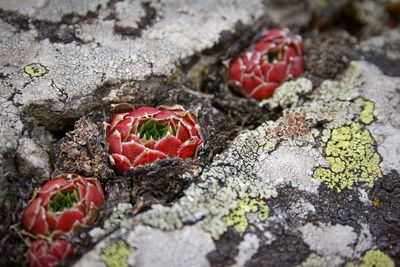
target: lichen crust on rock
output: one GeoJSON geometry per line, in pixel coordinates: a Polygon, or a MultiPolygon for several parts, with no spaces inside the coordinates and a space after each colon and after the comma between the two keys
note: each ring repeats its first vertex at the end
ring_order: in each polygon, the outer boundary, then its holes
{"type": "Polygon", "coordinates": [[[222,219],[227,225],[235,228],[235,230],[241,234],[243,234],[249,224],[246,217],[246,213],[257,213],[258,219],[263,221],[267,219],[269,212],[269,208],[263,200],[259,200],[255,198],[250,198],[247,193],[243,199],[237,199],[238,204],[238,208],[234,210],[228,215],[222,218],[222,219]]]}
{"type": "Polygon", "coordinates": [[[131,252],[134,251],[134,248],[129,246],[122,240],[117,240],[115,243],[110,246],[103,249],[103,251],[101,255],[101,259],[105,262],[106,262],[109,267],[127,267],[129,266],[127,262],[128,257],[131,252]]]}

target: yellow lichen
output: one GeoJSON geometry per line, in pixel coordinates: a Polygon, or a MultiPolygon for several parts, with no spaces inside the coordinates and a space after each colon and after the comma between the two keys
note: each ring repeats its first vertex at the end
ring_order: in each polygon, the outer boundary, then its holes
{"type": "Polygon", "coordinates": [[[373,117],[374,107],[374,103],[370,101],[368,101],[364,106],[362,111],[361,112],[359,117],[361,122],[365,124],[368,124],[372,122],[374,118],[373,117]]]}
{"type": "Polygon", "coordinates": [[[134,249],[134,248],[127,245],[124,241],[120,240],[116,242],[111,246],[103,250],[102,254],[101,255],[101,259],[110,267],[129,267],[127,263],[127,259],[129,255],[134,249]]]}
{"type": "Polygon", "coordinates": [[[246,216],[247,213],[254,213],[258,212],[258,219],[263,221],[267,219],[269,212],[269,208],[263,200],[259,200],[255,198],[250,198],[247,193],[243,199],[237,199],[238,204],[238,208],[232,211],[229,215],[222,218],[223,221],[229,226],[233,226],[238,233],[243,234],[247,227],[248,223],[246,216]]]}
{"type": "Polygon", "coordinates": [[[47,69],[42,65],[38,63],[33,63],[24,67],[24,69],[25,73],[26,73],[32,77],[39,77],[43,75],[47,72],[47,69]]]}
{"type": "Polygon", "coordinates": [[[381,200],[380,202],[379,198],[376,197],[373,201],[374,202],[372,202],[375,207],[379,206],[381,204],[381,200]]]}
{"type": "Polygon", "coordinates": [[[370,250],[365,253],[365,254],[363,258],[363,262],[362,264],[348,263],[344,266],[347,267],[372,267],[370,266],[377,267],[394,267],[395,265],[393,260],[387,255],[386,254],[379,250],[370,250]]]}
{"type": "Polygon", "coordinates": [[[320,167],[316,169],[313,176],[321,182],[325,183],[330,189],[334,188],[339,192],[345,188],[352,189],[354,184],[361,182],[367,183],[371,187],[374,181],[382,175],[379,165],[380,158],[373,145],[374,141],[368,130],[362,130],[360,123],[353,123],[349,126],[345,126],[332,130],[331,139],[327,142],[326,151],[326,160],[331,168],[326,168],[320,167]]]}

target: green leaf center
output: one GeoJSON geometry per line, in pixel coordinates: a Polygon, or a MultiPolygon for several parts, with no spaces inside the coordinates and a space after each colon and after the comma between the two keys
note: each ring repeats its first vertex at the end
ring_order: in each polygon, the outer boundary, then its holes
{"type": "Polygon", "coordinates": [[[79,197],[78,192],[77,190],[69,190],[71,191],[59,192],[52,197],[50,201],[50,211],[55,212],[63,211],[64,209],[68,209],[73,207],[74,203],[76,203],[79,201],[79,197]]]}
{"type": "Polygon", "coordinates": [[[140,135],[140,138],[143,139],[150,140],[151,138],[156,141],[160,140],[161,139],[172,129],[172,130],[175,135],[176,129],[173,128],[175,127],[170,127],[170,124],[166,121],[160,121],[151,119],[143,121],[139,125],[137,131],[140,135]]]}
{"type": "Polygon", "coordinates": [[[280,57],[281,59],[281,53],[278,51],[271,51],[266,54],[268,59],[268,62],[271,64],[273,64],[275,60],[279,60],[280,57]]]}

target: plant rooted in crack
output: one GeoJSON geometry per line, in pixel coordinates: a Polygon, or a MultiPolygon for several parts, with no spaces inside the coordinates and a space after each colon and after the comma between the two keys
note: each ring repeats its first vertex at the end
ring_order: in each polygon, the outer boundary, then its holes
{"type": "Polygon", "coordinates": [[[163,106],[156,108],[144,106],[130,112],[121,113],[114,115],[112,122],[107,133],[107,138],[110,148],[110,153],[115,164],[118,170],[122,172],[140,165],[146,164],[156,160],[171,157],[187,158],[193,155],[203,142],[200,126],[197,124],[195,116],[189,112],[184,110],[181,106],[176,105],[171,107],[163,106]]]}
{"type": "Polygon", "coordinates": [[[54,241],[49,244],[47,240],[40,239],[33,242],[30,247],[26,254],[26,258],[27,258],[31,267],[39,267],[50,266],[57,267],[63,259],[65,259],[73,255],[74,251],[72,244],[64,240],[60,239],[54,241]]]}
{"type": "Polygon", "coordinates": [[[303,46],[300,37],[290,34],[288,30],[270,29],[264,37],[256,44],[252,50],[246,52],[231,62],[229,70],[229,81],[236,88],[249,97],[257,99],[264,99],[272,95],[276,88],[284,81],[289,78],[296,78],[303,72],[303,46]]]}
{"type": "Polygon", "coordinates": [[[87,178],[74,174],[61,174],[51,181],[47,182],[35,196],[26,209],[23,215],[23,224],[25,229],[35,234],[46,236],[62,232],[69,232],[76,224],[90,225],[97,217],[101,206],[104,200],[104,193],[100,183],[96,178],[87,178]]]}

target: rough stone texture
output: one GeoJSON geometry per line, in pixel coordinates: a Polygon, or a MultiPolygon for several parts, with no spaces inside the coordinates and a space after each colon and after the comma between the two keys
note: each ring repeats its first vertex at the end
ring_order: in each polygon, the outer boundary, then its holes
{"type": "Polygon", "coordinates": [[[49,159],[47,153],[38,145],[34,143],[31,139],[27,138],[21,138],[18,145],[17,156],[19,163],[19,171],[22,175],[26,176],[33,175],[32,179],[33,178],[42,179],[42,177],[50,177],[50,168],[49,159]]]}
{"type": "Polygon", "coordinates": [[[325,159],[321,156],[319,152],[311,147],[301,147],[283,142],[278,148],[271,153],[262,153],[258,160],[258,164],[255,168],[257,169],[257,175],[263,179],[266,183],[271,184],[277,187],[284,186],[290,186],[313,193],[317,193],[320,182],[312,178],[312,170],[317,166],[322,165],[326,165],[325,159]],[[302,161],[298,161],[299,157],[301,157],[302,161]]]}
{"type": "Polygon", "coordinates": [[[399,156],[400,148],[400,93],[400,78],[396,77],[390,77],[383,74],[381,72],[376,66],[367,63],[363,63],[360,65],[366,74],[365,76],[367,80],[361,92],[364,97],[374,102],[375,106],[374,116],[376,117],[376,121],[367,127],[374,137],[377,143],[378,152],[383,158],[381,165],[383,171],[386,173],[393,169],[400,171],[400,160],[399,156]]]}
{"type": "MultiPolygon", "coordinates": [[[[134,224],[144,223],[164,230],[183,231],[185,224],[201,221],[202,228],[211,234],[219,245],[206,258],[215,265],[242,264],[244,260],[247,266],[257,266],[269,261],[272,266],[284,262],[291,265],[315,263],[336,265],[346,263],[350,258],[360,262],[363,254],[375,244],[373,239],[377,232],[371,232],[370,229],[382,224],[375,215],[368,219],[366,212],[373,204],[369,201],[360,202],[356,190],[347,189],[340,193],[319,184],[313,176],[316,167],[332,168],[332,163],[326,164],[324,150],[335,129],[361,121],[365,116],[365,107],[369,103],[359,96],[362,88],[367,85],[363,62],[355,62],[345,73],[334,80],[325,80],[318,91],[310,96],[302,107],[307,112],[302,115],[303,120],[309,121],[310,131],[303,135],[275,134],[267,129],[272,126],[283,125],[290,122],[289,114],[295,115],[294,110],[298,110],[297,101],[287,110],[282,110],[282,116],[275,121],[268,121],[252,131],[246,131],[235,138],[229,149],[216,157],[210,167],[203,172],[198,183],[192,185],[185,191],[185,195],[171,207],[153,205],[151,209],[134,217],[134,224]],[[244,256],[239,244],[243,243],[243,247],[248,241],[239,241],[230,233],[226,226],[233,226],[234,231],[257,237],[258,251],[248,250],[251,255],[244,256]],[[251,203],[263,198],[272,215],[260,219],[256,209],[252,212],[251,203]],[[244,209],[248,203],[249,209],[240,219],[240,224],[244,223],[245,227],[238,227],[225,218],[230,214],[236,214],[238,209],[244,209]],[[316,253],[319,257],[310,257],[311,253],[316,253]],[[226,248],[230,248],[233,253],[227,253],[226,248]],[[300,158],[301,165],[297,165],[300,158]]],[[[355,188],[371,188],[368,184],[355,183],[355,188]]],[[[363,163],[348,168],[364,168],[363,163]]],[[[380,75],[376,70],[368,76],[380,75]]],[[[373,121],[366,127],[371,127],[377,122],[373,121]]],[[[378,216],[380,211],[371,211],[378,216]]]]}
{"type": "MultiPolygon", "coordinates": [[[[108,89],[101,89],[103,84],[112,84],[123,81],[142,81],[150,76],[171,75],[176,69],[180,61],[204,49],[209,48],[218,41],[220,31],[233,29],[236,22],[240,20],[244,23],[248,23],[262,14],[263,6],[258,0],[245,3],[237,2],[233,5],[222,1],[217,2],[211,1],[198,3],[188,2],[164,1],[146,6],[155,11],[153,21],[141,29],[141,38],[125,37],[114,33],[114,26],[129,24],[134,17],[139,21],[145,11],[134,13],[128,18],[121,10],[121,4],[117,5],[115,19],[107,20],[111,9],[101,4],[95,19],[79,21],[71,25],[75,36],[84,43],[72,42],[67,44],[55,43],[46,38],[37,43],[33,39],[40,34],[40,29],[36,28],[17,35],[12,34],[15,29],[10,25],[4,25],[2,35],[1,50],[3,55],[13,54],[15,50],[19,51],[18,59],[12,62],[6,57],[2,55],[2,72],[8,74],[7,78],[15,87],[14,103],[23,106],[25,111],[32,116],[40,123],[50,128],[62,127],[60,120],[64,121],[69,118],[75,119],[96,105],[96,101],[112,92],[108,89]],[[23,70],[24,66],[34,62],[40,63],[49,70],[45,75],[31,79],[23,70]],[[236,9],[242,9],[241,13],[236,13],[236,9]],[[3,67],[7,63],[12,63],[9,67],[3,67]]],[[[52,12],[34,5],[30,8],[36,11],[30,16],[40,21],[46,20],[54,22],[67,14],[85,15],[99,4],[95,1],[77,1],[65,3],[61,1],[50,1],[46,8],[52,12]],[[43,17],[42,13],[50,15],[52,17],[43,17]]],[[[131,96],[137,94],[138,88],[131,88],[131,96]]],[[[135,29],[134,25],[130,25],[130,29],[135,29]]],[[[142,3],[139,10],[144,8],[142,3]]],[[[139,89],[144,90],[146,85],[139,89]]],[[[64,26],[69,27],[68,22],[64,26]]]]}
{"type": "Polygon", "coordinates": [[[339,258],[348,257],[352,256],[352,252],[350,248],[355,241],[357,236],[353,231],[353,229],[349,226],[337,225],[333,226],[329,225],[322,225],[316,226],[310,223],[305,225],[300,229],[303,235],[303,240],[311,247],[309,248],[313,250],[324,256],[327,262],[333,265],[338,265],[343,261],[339,258]]]}
{"type": "Polygon", "coordinates": [[[27,248],[20,235],[20,215],[44,176],[71,171],[99,177],[106,193],[106,201],[94,226],[69,234],[77,254],[62,264],[80,266],[325,266],[349,264],[400,264],[399,225],[400,84],[398,68],[400,34],[397,30],[387,31],[384,19],[387,1],[358,1],[272,0],[230,1],[226,0],[96,1],[27,0],[0,2],[0,201],[0,261],[11,266],[24,264],[24,254],[27,248]],[[121,175],[109,163],[102,124],[112,115],[110,103],[129,102],[136,106],[182,103],[199,114],[198,119],[203,128],[206,141],[197,159],[184,161],[175,159],[156,162],[121,175]],[[238,54],[262,36],[263,27],[290,27],[293,32],[304,34],[306,59],[304,77],[283,84],[272,98],[259,102],[236,95],[226,84],[226,69],[222,62],[238,54]],[[376,33],[381,35],[361,42],[357,48],[358,62],[354,53],[356,40],[342,31],[323,33],[311,31],[342,24],[337,21],[365,23],[357,32],[345,27],[353,35],[367,38],[376,33]],[[344,171],[339,168],[344,160],[346,164],[345,186],[340,192],[327,185],[337,183],[344,171]],[[357,140],[361,134],[369,136],[360,147],[346,139],[353,124],[359,128],[350,134],[357,140]],[[366,183],[361,183],[362,172],[371,173],[370,155],[374,156],[374,176],[366,183]],[[375,6],[379,11],[371,22],[365,19],[375,6]],[[330,173],[318,181],[321,168],[330,173]],[[358,9],[352,19],[346,11],[358,9]]]}
{"type": "Polygon", "coordinates": [[[130,233],[127,239],[128,244],[136,248],[130,257],[129,261],[139,266],[208,266],[208,262],[206,256],[207,253],[215,248],[215,247],[210,235],[206,233],[197,226],[186,226],[180,231],[165,232],[144,226],[138,226],[134,231],[130,233]],[[163,248],[169,247],[172,244],[174,244],[174,250],[168,250],[163,248]]]}
{"type": "Polygon", "coordinates": [[[239,250],[238,254],[235,258],[235,264],[232,266],[243,266],[246,262],[248,260],[256,253],[259,247],[259,240],[257,236],[258,235],[252,234],[251,233],[244,236],[243,241],[239,244],[238,248],[239,250]]]}
{"type": "Polygon", "coordinates": [[[130,233],[118,232],[113,235],[113,239],[108,239],[101,242],[96,246],[96,250],[85,255],[80,262],[74,266],[106,266],[103,261],[108,262],[105,256],[105,251],[107,247],[111,247],[118,240],[124,240],[132,249],[130,254],[124,259],[119,258],[120,262],[114,262],[115,266],[120,266],[127,263],[132,266],[210,266],[206,257],[208,252],[212,251],[215,247],[212,239],[210,235],[202,230],[199,224],[191,226],[185,226],[182,230],[166,232],[146,226],[138,225],[130,233]]]}

